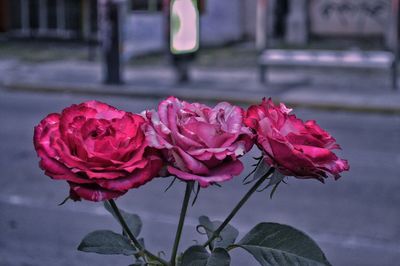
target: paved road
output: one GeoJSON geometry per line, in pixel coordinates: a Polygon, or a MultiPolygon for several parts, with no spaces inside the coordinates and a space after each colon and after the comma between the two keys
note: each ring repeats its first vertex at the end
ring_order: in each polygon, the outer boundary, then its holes
{"type": "MultiPolygon", "coordinates": [[[[290,224],[308,233],[322,246],[333,265],[353,265],[357,266],[396,265],[400,259],[400,170],[400,117],[397,116],[297,110],[296,114],[305,119],[314,118],[334,135],[343,148],[343,157],[350,159],[351,171],[338,181],[328,181],[325,185],[312,181],[290,179],[289,184],[281,187],[273,200],[269,200],[266,193],[259,193],[250,200],[248,207],[242,210],[232,223],[243,233],[260,221],[272,221],[290,224]]],[[[69,202],[60,208],[56,205],[66,197],[67,185],[63,182],[55,182],[44,176],[37,166],[37,159],[33,150],[32,141],[33,126],[49,112],[58,111],[69,104],[83,101],[87,97],[81,96],[12,93],[0,92],[0,266],[45,266],[49,265],[88,266],[128,265],[132,260],[126,257],[93,255],[77,252],[75,248],[83,236],[92,230],[104,228],[119,229],[116,223],[105,213],[100,204],[87,202],[75,203],[69,202]]],[[[143,233],[149,247],[156,252],[163,250],[169,253],[184,187],[182,183],[178,183],[167,193],[162,192],[169,183],[169,179],[157,179],[139,190],[131,191],[117,202],[124,208],[140,214],[145,222],[143,233]]],[[[199,215],[204,213],[214,218],[223,218],[246,190],[237,179],[224,184],[222,188],[210,188],[201,192],[199,200],[189,211],[183,246],[192,244],[194,239],[202,239],[195,232],[196,220],[199,215]]],[[[109,98],[99,98],[118,107],[137,112],[156,105],[156,100],[109,98]]],[[[243,251],[233,251],[234,266],[245,265],[257,265],[255,261],[243,251]]],[[[245,160],[250,161],[251,153],[245,160]]]]}

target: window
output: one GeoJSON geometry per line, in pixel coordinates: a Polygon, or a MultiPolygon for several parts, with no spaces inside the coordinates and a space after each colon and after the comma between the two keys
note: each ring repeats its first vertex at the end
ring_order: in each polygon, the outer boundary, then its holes
{"type": "Polygon", "coordinates": [[[130,0],[130,10],[135,11],[143,11],[154,12],[161,11],[162,9],[162,4],[163,0],[130,0]]]}

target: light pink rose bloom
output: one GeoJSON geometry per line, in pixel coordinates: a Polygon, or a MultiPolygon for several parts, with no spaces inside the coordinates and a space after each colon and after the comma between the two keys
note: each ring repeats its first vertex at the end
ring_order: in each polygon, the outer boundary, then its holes
{"type": "Polygon", "coordinates": [[[142,116],[119,110],[104,103],[93,101],[89,101],[77,105],[73,105],[63,110],[61,114],[54,113],[47,116],[35,127],[34,136],[34,145],[38,155],[41,159],[40,165],[47,175],[54,179],[67,181],[70,186],[70,197],[75,200],[85,199],[92,201],[101,201],[115,198],[122,195],[132,188],[137,188],[155,177],[162,166],[162,162],[157,150],[148,147],[142,128],[145,120],[142,116]]]}
{"type": "Polygon", "coordinates": [[[149,121],[145,130],[145,134],[150,146],[161,150],[168,164],[167,169],[169,173],[187,181],[191,180],[198,181],[201,187],[206,187],[211,184],[228,180],[242,172],[243,164],[237,159],[250,150],[253,144],[251,131],[243,123],[244,112],[241,108],[225,102],[219,103],[213,108],[197,103],[190,103],[181,101],[174,97],[170,97],[159,104],[158,111],[147,111],[145,115],[149,121]]]}
{"type": "Polygon", "coordinates": [[[294,176],[300,178],[315,178],[323,182],[326,177],[332,176],[337,180],[340,176],[341,172],[349,170],[349,166],[347,161],[337,157],[333,151],[340,148],[335,139],[327,132],[322,129],[312,120],[304,122],[291,113],[290,115],[291,110],[282,103],[276,107],[270,98],[267,102],[264,98],[261,105],[254,105],[249,108],[246,115],[245,124],[257,132],[256,141],[257,146],[266,154],[266,162],[270,165],[275,167],[283,174],[289,176],[294,176]]]}

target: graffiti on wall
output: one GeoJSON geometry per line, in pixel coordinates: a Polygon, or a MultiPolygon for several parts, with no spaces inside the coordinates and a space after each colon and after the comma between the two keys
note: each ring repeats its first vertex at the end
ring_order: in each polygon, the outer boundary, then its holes
{"type": "Polygon", "coordinates": [[[310,7],[311,17],[311,32],[324,35],[331,34],[374,35],[383,33],[387,19],[390,13],[390,0],[313,0],[310,7]]]}

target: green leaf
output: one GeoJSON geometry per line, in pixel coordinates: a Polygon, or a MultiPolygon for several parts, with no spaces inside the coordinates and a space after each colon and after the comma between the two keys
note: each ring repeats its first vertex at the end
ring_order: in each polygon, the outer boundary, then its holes
{"type": "MultiPolygon", "coordinates": [[[[220,247],[221,248],[225,248],[234,243],[239,233],[237,229],[232,226],[228,224],[221,232],[219,237],[212,241],[210,245],[212,249],[220,247]]],[[[211,237],[213,233],[222,223],[223,222],[217,221],[210,221],[210,219],[206,216],[200,216],[199,218],[199,222],[201,226],[205,228],[208,238],[212,238],[211,237]]]]}
{"type": "Polygon", "coordinates": [[[85,236],[78,247],[78,250],[85,252],[89,252],[101,254],[121,254],[129,256],[129,255],[133,255],[138,252],[131,244],[130,240],[126,237],[108,230],[98,230],[93,232],[92,232],[85,236]]]}
{"type": "Polygon", "coordinates": [[[192,246],[187,249],[184,253],[181,259],[181,266],[203,266],[207,264],[207,261],[210,255],[209,254],[206,249],[202,246],[196,245],[197,246],[192,246]]]}
{"type": "Polygon", "coordinates": [[[181,266],[230,266],[230,257],[228,253],[225,249],[221,248],[217,248],[210,254],[203,246],[195,245],[197,246],[192,246],[187,249],[184,253],[181,262],[181,266]]]}
{"type": "Polygon", "coordinates": [[[64,205],[67,201],[71,199],[69,195],[62,201],[62,202],[57,205],[60,206],[64,205]]]}
{"type": "Polygon", "coordinates": [[[212,251],[211,255],[208,260],[206,266],[229,266],[230,264],[230,257],[227,251],[228,250],[226,250],[222,248],[216,248],[212,251]]]}
{"type": "Polygon", "coordinates": [[[129,265],[130,266],[146,266],[146,263],[145,262],[140,260],[136,260],[134,263],[129,265]]]}
{"type": "Polygon", "coordinates": [[[311,238],[302,232],[289,226],[276,223],[260,223],[254,227],[251,231],[240,240],[238,244],[230,247],[240,247],[246,250],[253,255],[256,260],[263,266],[276,266],[285,265],[308,266],[330,265],[323,252],[311,238]]]}
{"type": "MultiPolygon", "coordinates": [[[[131,231],[136,238],[140,233],[142,228],[142,222],[140,217],[136,214],[131,214],[123,210],[119,209],[120,212],[128,226],[131,231]]],[[[112,214],[114,218],[118,221],[118,219],[116,215],[109,202],[108,201],[104,201],[104,206],[106,210],[112,214]]]]}

